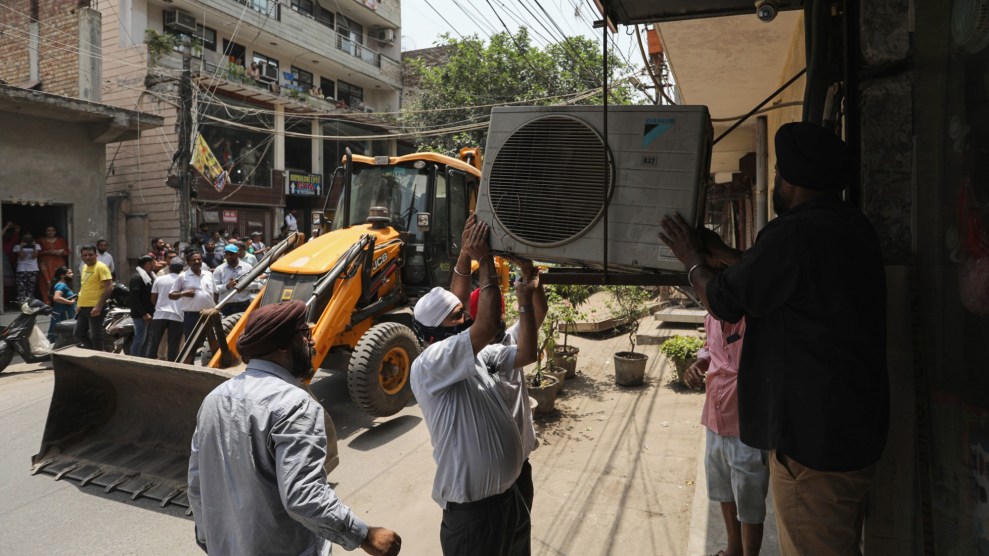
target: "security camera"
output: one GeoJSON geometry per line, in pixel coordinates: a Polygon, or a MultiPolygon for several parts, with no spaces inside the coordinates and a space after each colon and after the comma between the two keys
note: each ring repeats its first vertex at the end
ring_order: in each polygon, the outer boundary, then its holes
{"type": "Polygon", "coordinates": [[[759,20],[767,23],[774,20],[779,10],[779,4],[778,0],[756,0],[755,4],[756,14],[759,20]]]}

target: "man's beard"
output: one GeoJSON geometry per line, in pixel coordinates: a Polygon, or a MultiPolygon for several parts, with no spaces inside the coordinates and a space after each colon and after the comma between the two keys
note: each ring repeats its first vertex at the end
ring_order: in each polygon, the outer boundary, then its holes
{"type": "Polygon", "coordinates": [[[310,347],[306,345],[297,345],[292,348],[292,366],[291,373],[295,376],[303,380],[308,380],[316,373],[312,367],[311,357],[312,355],[310,347]]]}
{"type": "Polygon", "coordinates": [[[98,249],[99,254],[104,254],[106,253],[106,249],[98,249]]]}
{"type": "Polygon", "coordinates": [[[778,189],[774,189],[772,196],[772,205],[774,213],[778,216],[782,216],[788,208],[786,201],[782,197],[778,189]]]}

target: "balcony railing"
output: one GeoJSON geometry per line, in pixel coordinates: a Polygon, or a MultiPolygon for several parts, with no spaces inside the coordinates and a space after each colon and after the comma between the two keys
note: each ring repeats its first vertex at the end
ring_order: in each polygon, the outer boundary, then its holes
{"type": "Polygon", "coordinates": [[[247,6],[251,9],[260,13],[264,14],[277,21],[281,21],[281,4],[276,0],[234,0],[237,2],[247,6]]]}

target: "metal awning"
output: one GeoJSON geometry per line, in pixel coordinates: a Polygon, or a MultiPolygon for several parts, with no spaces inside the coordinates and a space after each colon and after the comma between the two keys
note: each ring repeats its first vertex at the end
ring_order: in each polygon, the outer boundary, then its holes
{"type": "MultiPolygon", "coordinates": [[[[599,8],[603,8],[610,21],[615,24],[629,25],[668,21],[684,20],[747,14],[755,15],[754,0],[595,0],[599,8]]],[[[803,0],[776,0],[780,10],[803,9],[803,0]]]]}

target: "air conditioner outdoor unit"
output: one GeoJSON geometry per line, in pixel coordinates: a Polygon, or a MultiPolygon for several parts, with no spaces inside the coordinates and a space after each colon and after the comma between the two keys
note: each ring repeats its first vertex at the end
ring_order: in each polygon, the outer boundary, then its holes
{"type": "Polygon", "coordinates": [[[661,217],[677,212],[693,225],[703,216],[703,191],[709,175],[713,128],[706,106],[617,106],[608,108],[607,164],[602,129],[603,114],[601,106],[560,106],[556,107],[499,107],[492,110],[477,210],[478,218],[490,224],[492,249],[542,261],[601,268],[604,257],[604,210],[608,210],[608,269],[631,271],[648,270],[683,271],[683,266],[659,238],[661,217]],[[607,201],[604,187],[607,166],[607,201]]]}
{"type": "Polygon", "coordinates": [[[195,34],[196,30],[196,18],[191,14],[178,9],[174,10],[168,10],[164,12],[164,27],[178,32],[190,34],[195,34]]]}
{"type": "Polygon", "coordinates": [[[277,82],[278,78],[279,68],[272,64],[264,64],[261,74],[264,78],[277,82]]]}
{"type": "Polygon", "coordinates": [[[375,37],[379,42],[387,44],[393,44],[395,40],[395,30],[390,28],[386,28],[377,30],[375,37]]]}

